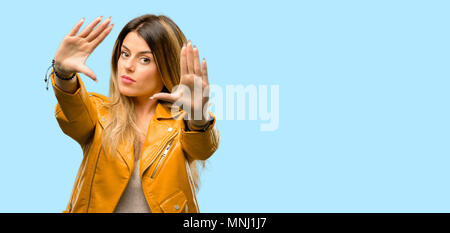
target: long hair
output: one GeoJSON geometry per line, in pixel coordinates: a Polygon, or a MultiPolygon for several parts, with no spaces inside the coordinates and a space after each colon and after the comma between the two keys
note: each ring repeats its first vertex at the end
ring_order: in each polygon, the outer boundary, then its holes
{"type": "MultiPolygon", "coordinates": [[[[119,34],[114,46],[111,61],[111,74],[109,94],[110,102],[105,105],[111,115],[110,120],[103,132],[103,149],[118,157],[116,149],[119,143],[131,143],[137,148],[139,138],[146,134],[137,127],[136,120],[135,107],[132,98],[121,94],[119,90],[117,72],[118,62],[123,41],[128,33],[135,31],[144,39],[152,51],[158,71],[162,79],[164,86],[162,92],[171,92],[173,87],[180,83],[180,54],[182,46],[187,42],[185,36],[176,24],[169,18],[163,15],[158,15],[146,14],[132,20],[126,24],[119,34]]],[[[197,168],[197,161],[189,161],[190,172],[192,176],[196,193],[199,188],[199,174],[197,168]]],[[[204,168],[205,166],[205,161],[201,161],[204,168]]],[[[171,104],[166,102],[162,102],[162,104],[171,104]]]]}

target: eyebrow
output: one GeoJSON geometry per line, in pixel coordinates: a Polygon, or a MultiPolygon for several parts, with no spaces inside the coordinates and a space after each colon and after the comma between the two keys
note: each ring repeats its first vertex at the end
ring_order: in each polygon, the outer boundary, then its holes
{"type": "MultiPolygon", "coordinates": [[[[137,53],[140,54],[151,53],[152,55],[152,52],[150,51],[142,51],[137,53]]],[[[122,45],[124,48],[130,51],[131,50],[124,45],[122,45]]]]}

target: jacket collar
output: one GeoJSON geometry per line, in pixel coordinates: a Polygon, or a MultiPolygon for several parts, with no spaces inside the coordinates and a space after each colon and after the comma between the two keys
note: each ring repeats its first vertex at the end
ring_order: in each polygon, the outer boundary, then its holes
{"type": "MultiPolygon", "coordinates": [[[[153,118],[157,120],[166,119],[176,119],[184,112],[179,108],[174,107],[172,112],[172,108],[165,104],[158,102],[155,111],[153,118]]],[[[132,145],[121,142],[117,147],[117,149],[119,153],[122,157],[126,163],[130,172],[132,172],[132,170],[134,166],[133,157],[134,159],[134,146],[132,145]]],[[[102,117],[101,123],[103,127],[103,129],[106,125],[105,121],[106,121],[104,117],[102,117]]]]}
{"type": "MultiPolygon", "coordinates": [[[[154,119],[160,120],[163,119],[177,119],[183,112],[182,108],[176,107],[172,107],[172,108],[166,104],[159,102],[158,101],[155,111],[154,115],[154,119]]],[[[104,129],[105,126],[106,128],[106,123],[110,118],[109,114],[104,110],[106,109],[101,108],[100,111],[100,118],[101,116],[100,122],[104,129]]]]}
{"type": "Polygon", "coordinates": [[[155,119],[159,120],[162,119],[177,119],[182,112],[184,112],[178,107],[174,107],[176,106],[171,107],[166,104],[164,104],[160,102],[158,102],[156,107],[155,114],[155,119]]]}

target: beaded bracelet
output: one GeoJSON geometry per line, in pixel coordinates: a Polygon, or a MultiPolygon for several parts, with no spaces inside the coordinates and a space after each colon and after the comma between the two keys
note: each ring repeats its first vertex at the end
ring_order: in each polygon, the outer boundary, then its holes
{"type": "MultiPolygon", "coordinates": [[[[51,66],[48,68],[46,74],[44,78],[44,82],[48,84],[47,85],[46,89],[48,90],[48,86],[50,81],[50,78],[48,76],[48,70],[49,72],[50,68],[53,68],[53,72],[57,78],[58,78],[62,80],[69,80],[73,79],[76,75],[76,72],[74,72],[72,76],[67,78],[62,78],[62,77],[58,75],[54,66],[55,65],[55,61],[53,58],[51,66]]],[[[50,74],[51,76],[51,73],[50,74]]]]}

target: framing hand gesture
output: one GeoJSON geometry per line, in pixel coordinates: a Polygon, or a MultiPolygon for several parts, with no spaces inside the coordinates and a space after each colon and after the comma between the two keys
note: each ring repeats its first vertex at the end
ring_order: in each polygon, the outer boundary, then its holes
{"type": "Polygon", "coordinates": [[[181,74],[180,79],[180,85],[173,89],[171,93],[158,93],[153,95],[150,99],[158,99],[168,101],[176,104],[182,106],[185,111],[187,110],[188,123],[196,128],[203,128],[209,120],[209,115],[207,112],[207,104],[209,100],[209,85],[206,61],[204,58],[202,61],[202,68],[200,65],[200,61],[198,49],[194,44],[193,48],[190,40],[188,44],[181,49],[180,64],[180,70],[181,74]]]}
{"type": "Polygon", "coordinates": [[[77,23],[69,34],[65,36],[58,49],[55,56],[55,67],[58,71],[58,74],[62,74],[64,76],[68,76],[73,73],[78,72],[83,73],[95,81],[97,81],[96,75],[90,68],[85,65],[86,60],[96,47],[102,42],[112,29],[114,24],[110,25],[111,16],[95,29],[93,28],[102,20],[102,16],[92,21],[81,33],[77,34],[84,22],[84,18],[77,23]]]}

